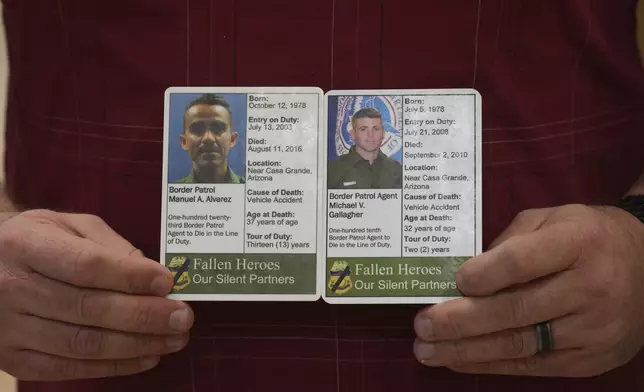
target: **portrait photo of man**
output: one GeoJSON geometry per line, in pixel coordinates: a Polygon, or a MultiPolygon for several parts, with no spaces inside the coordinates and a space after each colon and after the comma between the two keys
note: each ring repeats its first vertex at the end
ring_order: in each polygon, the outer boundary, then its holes
{"type": "Polygon", "coordinates": [[[229,156],[232,150],[237,146],[239,135],[234,128],[232,107],[228,101],[221,95],[206,93],[189,103],[183,114],[183,129],[179,137],[180,146],[188,155],[192,163],[191,170],[175,183],[220,183],[239,184],[244,183],[244,178],[233,171],[229,162],[229,156]]]}
{"type": "Polygon", "coordinates": [[[377,108],[366,107],[357,111],[351,118],[350,136],[353,143],[348,152],[329,162],[328,167],[328,189],[400,189],[402,185],[402,167],[400,163],[383,153],[381,149],[385,135],[385,129],[381,113],[377,108]]]}

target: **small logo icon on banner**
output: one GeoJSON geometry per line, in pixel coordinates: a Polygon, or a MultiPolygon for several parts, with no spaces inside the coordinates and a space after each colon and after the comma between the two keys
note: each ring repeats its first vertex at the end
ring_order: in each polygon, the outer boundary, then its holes
{"type": "Polygon", "coordinates": [[[191,284],[191,280],[189,270],[190,263],[190,259],[185,257],[177,256],[172,258],[167,268],[173,273],[174,277],[174,290],[182,290],[191,284]]]}
{"type": "Polygon", "coordinates": [[[345,294],[353,288],[353,284],[351,278],[351,269],[349,265],[346,261],[335,261],[331,268],[329,272],[328,288],[335,294],[345,294]]]}

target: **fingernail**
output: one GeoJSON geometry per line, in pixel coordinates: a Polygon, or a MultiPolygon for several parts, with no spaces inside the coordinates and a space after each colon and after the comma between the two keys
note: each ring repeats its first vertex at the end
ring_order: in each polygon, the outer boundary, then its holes
{"type": "Polygon", "coordinates": [[[415,351],[416,349],[416,355],[419,360],[428,360],[432,358],[435,352],[435,349],[434,344],[430,343],[418,343],[416,346],[415,351]]]}
{"type": "Polygon", "coordinates": [[[166,339],[166,343],[167,347],[173,350],[178,350],[182,349],[185,344],[185,339],[181,336],[171,336],[173,337],[169,337],[166,339]]]}
{"type": "Polygon", "coordinates": [[[168,294],[172,288],[172,282],[165,277],[159,276],[154,279],[151,286],[152,291],[160,296],[164,296],[168,294]]]}
{"type": "Polygon", "coordinates": [[[156,366],[159,362],[159,357],[145,357],[141,359],[141,364],[144,369],[150,369],[156,366]]]}
{"type": "Polygon", "coordinates": [[[433,330],[431,321],[428,317],[424,316],[418,316],[415,321],[415,329],[418,336],[426,339],[432,336],[433,330]]]}
{"type": "Polygon", "coordinates": [[[189,315],[187,309],[178,309],[172,313],[170,317],[169,324],[171,328],[177,331],[183,332],[189,328],[189,315]]]}

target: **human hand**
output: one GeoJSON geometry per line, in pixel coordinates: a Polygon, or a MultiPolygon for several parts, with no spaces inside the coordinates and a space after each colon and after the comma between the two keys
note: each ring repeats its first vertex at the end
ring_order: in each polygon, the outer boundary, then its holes
{"type": "Polygon", "coordinates": [[[109,377],[139,373],[155,367],[162,355],[178,351],[186,345],[194,317],[191,309],[183,303],[163,298],[173,287],[173,274],[157,262],[147,259],[131,244],[116,233],[97,217],[77,214],[65,214],[44,210],[34,210],[17,215],[0,226],[0,368],[20,380],[58,380],[109,377]]]}
{"type": "Polygon", "coordinates": [[[413,348],[417,359],[426,366],[445,366],[457,372],[569,377],[584,377],[598,375],[629,362],[644,344],[644,225],[628,213],[618,208],[571,205],[555,208],[527,211],[519,215],[486,252],[469,260],[457,273],[457,284],[465,297],[420,310],[415,320],[416,340],[413,348]],[[554,346],[552,352],[537,354],[537,338],[534,325],[546,321],[551,321],[554,346]]]}

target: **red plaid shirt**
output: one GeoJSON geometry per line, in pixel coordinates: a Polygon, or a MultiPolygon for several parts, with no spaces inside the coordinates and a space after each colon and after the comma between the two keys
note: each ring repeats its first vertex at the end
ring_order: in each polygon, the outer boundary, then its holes
{"type": "MultiPolygon", "coordinates": [[[[521,209],[574,202],[612,203],[627,190],[644,168],[642,114],[644,107],[644,79],[636,45],[635,0],[448,0],[108,0],[4,0],[11,69],[6,146],[7,181],[16,200],[24,205],[97,214],[151,257],[158,257],[161,202],[163,95],[167,86],[319,86],[324,89],[476,87],[484,97],[484,238],[487,245],[521,209]]],[[[572,391],[643,390],[642,359],[600,377],[582,380],[531,379],[456,374],[448,370],[424,368],[412,356],[414,306],[332,306],[321,303],[287,304],[195,303],[197,321],[191,345],[150,372],[132,377],[62,383],[20,383],[23,392],[206,391],[410,391],[572,391]]]]}

